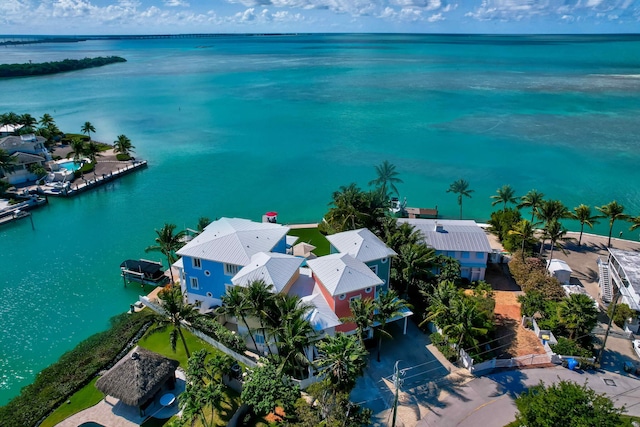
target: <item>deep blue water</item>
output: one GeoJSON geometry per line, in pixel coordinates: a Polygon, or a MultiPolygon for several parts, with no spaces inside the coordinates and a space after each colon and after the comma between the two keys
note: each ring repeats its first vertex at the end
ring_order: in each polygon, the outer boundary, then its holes
{"type": "MultiPolygon", "coordinates": [[[[136,147],[136,156],[150,160],[148,169],[71,200],[57,199],[33,214],[36,231],[23,221],[0,228],[0,296],[0,404],[7,402],[43,368],[88,335],[107,328],[110,317],[127,309],[141,288],[122,286],[118,266],[123,259],[145,257],[161,260],[161,255],[143,253],[165,221],[182,227],[194,227],[199,217],[238,216],[258,220],[264,211],[278,210],[282,222],[319,222],[334,190],[353,181],[365,188],[374,175],[374,166],[386,159],[395,164],[404,182],[399,189],[411,206],[438,207],[444,216],[457,217],[456,197],[445,192],[451,182],[462,177],[470,182],[474,197],[464,200],[464,216],[486,221],[492,209],[489,198],[502,184],[511,184],[520,195],[535,188],[573,208],[579,204],[601,205],[617,198],[633,216],[640,213],[638,136],[640,131],[640,36],[536,36],[307,35],[270,37],[224,36],[208,39],[141,40],[93,40],[81,43],[28,45],[0,48],[0,63],[37,62],[110,55],[125,56],[126,63],[59,75],[0,81],[0,112],[52,114],[63,131],[78,132],[85,120],[95,124],[97,141],[113,142],[119,134],[126,134],[136,147]]],[[[636,240],[624,223],[615,229],[636,240]]],[[[606,233],[606,226],[600,224],[595,232],[606,233]]]]}

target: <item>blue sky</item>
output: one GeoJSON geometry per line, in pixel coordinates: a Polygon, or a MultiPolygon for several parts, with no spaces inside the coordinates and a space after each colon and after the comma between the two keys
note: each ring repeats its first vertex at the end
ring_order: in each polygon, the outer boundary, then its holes
{"type": "Polygon", "coordinates": [[[640,33],[640,0],[354,0],[0,0],[0,32],[4,34],[129,34],[184,33],[344,32],[470,33],[640,33]]]}

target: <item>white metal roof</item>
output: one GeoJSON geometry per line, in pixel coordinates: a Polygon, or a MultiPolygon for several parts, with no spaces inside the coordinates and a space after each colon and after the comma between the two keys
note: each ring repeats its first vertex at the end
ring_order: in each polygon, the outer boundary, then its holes
{"type": "Polygon", "coordinates": [[[336,295],[383,284],[383,281],[365,264],[361,261],[354,258],[352,255],[344,253],[338,253],[321,257],[311,260],[307,260],[307,264],[311,269],[317,278],[332,295],[336,295]]]}
{"type": "Polygon", "coordinates": [[[342,323],[335,313],[334,313],[321,293],[316,293],[311,295],[301,298],[303,302],[312,304],[312,308],[306,313],[306,317],[310,322],[316,331],[320,331],[343,324],[342,323]]]}
{"type": "Polygon", "coordinates": [[[621,267],[629,283],[637,295],[640,295],[640,252],[623,250],[611,248],[609,248],[609,252],[615,259],[621,267]]]}
{"type": "Polygon", "coordinates": [[[293,246],[298,241],[299,237],[297,236],[286,235],[286,245],[289,246],[293,246]]]}
{"type": "Polygon", "coordinates": [[[355,258],[361,261],[366,262],[377,260],[397,255],[396,253],[367,228],[347,231],[326,236],[327,240],[340,252],[350,254],[355,258]]]}
{"type": "Polygon", "coordinates": [[[281,292],[290,281],[294,275],[298,273],[300,267],[304,259],[290,255],[275,253],[270,253],[260,252],[252,256],[250,263],[243,267],[232,279],[233,284],[239,286],[247,286],[257,280],[262,280],[268,285],[273,285],[275,292],[281,292]]]}
{"type": "Polygon", "coordinates": [[[563,260],[557,259],[553,259],[547,262],[547,268],[550,273],[553,273],[559,271],[565,271],[572,272],[572,270],[568,264],[563,260]]]}
{"type": "Polygon", "coordinates": [[[407,218],[402,218],[397,221],[411,224],[422,233],[425,243],[429,246],[441,251],[458,251],[481,252],[490,253],[492,250],[488,238],[483,229],[479,227],[475,221],[471,220],[411,219],[407,218]],[[442,231],[436,231],[436,225],[442,226],[442,231]]]}
{"type": "Polygon", "coordinates": [[[186,256],[243,266],[249,263],[253,255],[259,252],[269,252],[285,236],[289,229],[281,225],[272,223],[261,223],[239,218],[223,218],[211,223],[197,236],[176,253],[181,256],[186,256]]]}

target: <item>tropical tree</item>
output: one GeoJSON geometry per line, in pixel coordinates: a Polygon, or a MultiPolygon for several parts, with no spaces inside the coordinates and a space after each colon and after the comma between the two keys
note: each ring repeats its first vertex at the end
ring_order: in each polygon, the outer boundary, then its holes
{"type": "Polygon", "coordinates": [[[437,263],[439,267],[437,275],[437,282],[449,282],[456,283],[460,281],[461,277],[461,267],[460,263],[457,259],[443,255],[438,255],[437,259],[437,263]]]}
{"type": "Polygon", "coordinates": [[[551,224],[562,219],[572,218],[574,216],[569,209],[559,200],[546,200],[543,201],[536,214],[540,220],[544,222],[544,232],[540,250],[540,254],[542,254],[544,250],[546,239],[547,231],[551,224]]]}
{"type": "Polygon", "coordinates": [[[250,314],[251,307],[243,288],[239,286],[229,286],[225,293],[221,298],[222,304],[223,305],[216,310],[217,314],[239,318],[246,327],[251,340],[255,349],[257,349],[257,345],[251,328],[247,322],[247,318],[250,314]]]}
{"type": "Polygon", "coordinates": [[[609,218],[609,224],[608,247],[611,247],[611,241],[613,226],[616,220],[626,220],[630,217],[624,213],[624,206],[616,201],[615,200],[607,204],[596,208],[597,210],[601,212],[600,218],[609,218]]]}
{"type": "Polygon", "coordinates": [[[544,314],[546,306],[546,299],[542,292],[535,290],[531,290],[521,295],[519,295],[517,299],[521,306],[521,315],[524,316],[533,317],[537,313],[544,314]]]}
{"type": "Polygon", "coordinates": [[[548,225],[545,231],[545,237],[549,239],[551,243],[551,248],[549,258],[549,260],[553,259],[553,252],[555,247],[560,248],[564,254],[564,243],[573,239],[569,237],[566,237],[567,231],[562,225],[559,221],[554,221],[548,225]]]}
{"type": "Polygon", "coordinates": [[[388,321],[396,317],[401,316],[408,307],[408,304],[403,299],[399,298],[396,292],[392,290],[388,290],[388,291],[380,293],[374,301],[375,311],[374,318],[380,325],[377,330],[378,336],[377,361],[380,362],[380,356],[383,336],[385,337],[392,338],[391,334],[386,331],[386,326],[388,321]]]}
{"type": "Polygon", "coordinates": [[[175,283],[172,271],[172,266],[177,260],[176,252],[184,245],[184,241],[185,231],[181,231],[174,233],[177,225],[173,224],[165,223],[163,227],[160,230],[156,229],[155,231],[157,235],[155,239],[156,244],[149,246],[145,249],[145,252],[149,252],[153,251],[160,252],[165,256],[168,262],[169,269],[172,283],[175,283]]]}
{"type": "Polygon", "coordinates": [[[517,199],[515,195],[515,190],[508,184],[506,184],[501,187],[497,189],[497,194],[489,197],[494,200],[490,205],[494,206],[501,203],[503,204],[503,210],[507,210],[506,209],[508,203],[515,204],[517,203],[517,199]]]}
{"type": "Polygon", "coordinates": [[[367,228],[375,234],[381,233],[384,226],[388,205],[388,201],[384,195],[379,191],[364,192],[353,183],[348,186],[341,186],[339,190],[333,193],[330,208],[319,227],[324,232],[328,234],[361,228],[367,228]]]}
{"type": "Polygon", "coordinates": [[[295,403],[300,396],[300,389],[272,363],[268,361],[249,370],[242,389],[241,399],[244,403],[252,407],[253,411],[259,415],[265,415],[275,410],[277,406],[282,407],[287,414],[294,412],[295,403]]]}
{"type": "Polygon", "coordinates": [[[16,163],[14,158],[10,155],[9,155],[7,151],[0,149],[0,171],[4,171],[6,173],[12,173],[15,169],[16,163]]]}
{"type": "Polygon", "coordinates": [[[316,365],[319,369],[319,374],[324,377],[331,384],[334,394],[342,392],[350,393],[354,386],[358,377],[362,375],[366,366],[368,354],[363,344],[354,335],[347,335],[339,332],[334,336],[330,336],[318,342],[317,346],[320,356],[316,361],[316,365]]]}
{"type": "Polygon", "coordinates": [[[97,158],[102,156],[99,146],[95,143],[95,142],[91,141],[86,145],[85,151],[85,155],[89,158],[90,162],[94,165],[93,171],[95,177],[96,174],[95,169],[96,168],[97,158]]]}
{"type": "Polygon", "coordinates": [[[515,403],[518,410],[515,425],[533,427],[550,427],[555,426],[578,427],[613,427],[624,425],[620,416],[624,412],[624,408],[616,408],[613,401],[603,394],[598,394],[586,384],[582,385],[570,381],[560,380],[559,382],[547,386],[541,381],[538,385],[531,387],[516,398],[515,403]]]}
{"type": "Polygon", "coordinates": [[[25,132],[23,133],[29,133],[33,131],[33,127],[38,123],[38,120],[28,113],[20,115],[19,123],[23,125],[23,128],[20,130],[25,132]]]}
{"type": "Polygon", "coordinates": [[[72,138],[70,143],[71,151],[67,154],[67,158],[73,157],[74,162],[78,162],[85,156],[86,150],[86,144],[82,139],[78,138],[72,138]]]}
{"type": "Polygon", "coordinates": [[[640,227],[640,215],[637,215],[639,216],[629,218],[629,220],[632,224],[630,228],[630,231],[633,231],[640,227]]]}
{"type": "Polygon", "coordinates": [[[598,216],[592,215],[590,207],[581,203],[580,205],[574,208],[573,218],[580,222],[581,226],[578,244],[580,247],[584,228],[585,225],[588,225],[591,229],[597,222],[598,216]]]}
{"type": "Polygon", "coordinates": [[[0,116],[0,126],[11,125],[17,125],[21,123],[21,116],[14,112],[8,112],[10,113],[5,113],[1,115],[0,116]]]}
{"type": "Polygon", "coordinates": [[[370,298],[359,298],[350,301],[351,316],[345,320],[349,322],[354,322],[356,325],[356,335],[359,341],[364,345],[365,332],[372,327],[374,323],[374,310],[375,312],[374,300],[370,298]]]}
{"type": "Polygon", "coordinates": [[[114,153],[120,153],[126,155],[130,154],[130,152],[133,152],[135,147],[132,144],[130,139],[126,135],[122,134],[117,137],[117,138],[114,142],[114,153]]]}
{"type": "Polygon", "coordinates": [[[404,182],[398,177],[399,173],[396,171],[395,166],[386,160],[383,163],[375,167],[377,176],[377,178],[369,182],[369,185],[375,185],[379,189],[380,193],[386,197],[388,197],[388,190],[392,190],[397,196],[399,192],[396,185],[404,182]]]}
{"type": "Polygon", "coordinates": [[[448,324],[442,326],[443,332],[445,334],[457,344],[459,348],[466,348],[468,350],[472,348],[477,349],[479,343],[478,336],[485,336],[488,332],[491,323],[482,314],[479,310],[477,305],[466,296],[461,295],[454,299],[450,308],[453,314],[454,321],[448,324]]]}
{"type": "Polygon", "coordinates": [[[513,229],[509,230],[508,234],[516,237],[521,240],[521,244],[522,258],[524,262],[525,256],[525,244],[533,245],[537,242],[536,235],[536,230],[535,225],[525,219],[520,221],[514,225],[513,229]]]}
{"type": "Polygon", "coordinates": [[[164,324],[169,323],[173,328],[170,334],[170,343],[174,353],[176,350],[177,338],[179,337],[182,341],[187,359],[191,356],[186,341],[182,332],[182,320],[191,321],[197,314],[197,310],[193,305],[186,303],[182,294],[180,287],[171,285],[163,289],[158,294],[162,307],[166,313],[168,318],[162,318],[159,323],[164,324]]]}
{"type": "Polygon", "coordinates": [[[45,112],[38,122],[39,125],[44,128],[47,128],[52,125],[55,125],[55,122],[53,118],[50,114],[46,113],[45,112]]]}
{"type": "Polygon", "coordinates": [[[201,234],[207,226],[211,223],[211,220],[207,217],[200,217],[198,220],[197,226],[197,230],[198,234],[201,234]]]}
{"type": "Polygon", "coordinates": [[[533,223],[536,214],[538,209],[542,204],[544,200],[544,194],[534,189],[533,189],[521,197],[521,202],[517,205],[518,209],[527,208],[531,208],[531,223],[533,223]]]}
{"type": "Polygon", "coordinates": [[[432,322],[440,327],[452,323],[453,319],[450,309],[455,299],[459,298],[459,292],[455,285],[452,281],[441,281],[429,291],[421,290],[421,292],[427,301],[428,305],[425,318],[419,325],[421,327],[427,323],[432,322]]]}
{"type": "Polygon", "coordinates": [[[89,121],[85,122],[81,128],[81,132],[87,134],[89,138],[89,141],[91,141],[91,132],[95,133],[96,131],[95,127],[89,122],[87,122],[89,121]]]}
{"type": "Polygon", "coordinates": [[[47,174],[47,172],[43,165],[39,163],[32,163],[27,166],[27,168],[32,174],[36,175],[36,180],[40,179],[47,174]]]}
{"type": "Polygon", "coordinates": [[[558,310],[558,314],[561,321],[570,332],[569,339],[573,339],[577,336],[582,336],[588,334],[597,324],[597,319],[598,311],[594,301],[588,296],[584,294],[572,294],[561,301],[558,310]]]}
{"type": "Polygon", "coordinates": [[[411,287],[416,287],[419,282],[424,281],[432,277],[431,270],[438,264],[438,258],[434,249],[421,243],[407,244],[401,247],[396,264],[400,274],[399,278],[404,285],[404,294],[407,295],[411,287]]]}
{"type": "Polygon", "coordinates": [[[470,198],[472,197],[471,194],[474,190],[469,189],[469,183],[463,179],[455,180],[445,192],[451,192],[458,195],[457,201],[459,206],[460,212],[460,219],[462,219],[462,208],[463,196],[470,198]]]}
{"type": "MultiPolygon", "coordinates": [[[[268,308],[275,305],[275,288],[272,284],[267,285],[265,281],[260,279],[253,281],[245,288],[243,288],[244,297],[249,308],[249,314],[257,319],[260,324],[260,330],[263,336],[267,337],[265,326],[265,322],[268,321],[269,313],[268,308]]],[[[271,347],[267,344],[267,349],[271,355],[271,347]]]]}

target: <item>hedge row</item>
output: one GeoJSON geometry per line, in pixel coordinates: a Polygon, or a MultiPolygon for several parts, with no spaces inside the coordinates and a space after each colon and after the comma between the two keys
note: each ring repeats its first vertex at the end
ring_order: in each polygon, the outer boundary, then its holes
{"type": "Polygon", "coordinates": [[[21,394],[13,399],[5,406],[0,408],[0,425],[4,427],[27,427],[36,425],[53,410],[70,396],[89,382],[114,359],[136,335],[151,319],[153,314],[148,310],[133,314],[121,314],[111,319],[111,328],[106,331],[94,335],[81,342],[72,350],[62,355],[58,361],[38,374],[34,382],[21,390],[21,394]]]}
{"type": "Polygon", "coordinates": [[[561,284],[557,279],[548,275],[544,260],[532,257],[522,260],[522,251],[515,252],[509,264],[509,269],[514,279],[524,292],[528,292],[532,290],[536,290],[541,292],[546,300],[559,300],[565,297],[565,294],[561,284]]]}
{"type": "Polygon", "coordinates": [[[228,329],[214,319],[199,315],[193,323],[193,326],[207,335],[211,337],[228,348],[238,353],[242,354],[247,348],[243,338],[228,329]]]}

